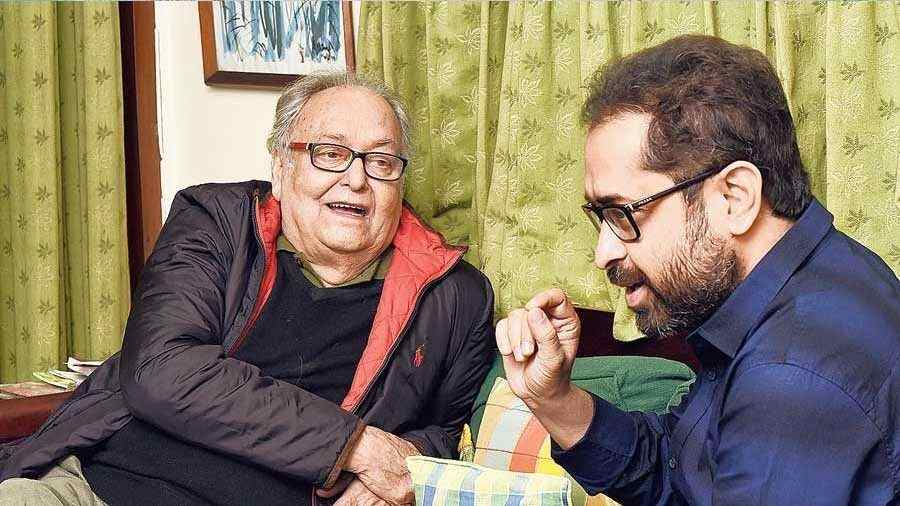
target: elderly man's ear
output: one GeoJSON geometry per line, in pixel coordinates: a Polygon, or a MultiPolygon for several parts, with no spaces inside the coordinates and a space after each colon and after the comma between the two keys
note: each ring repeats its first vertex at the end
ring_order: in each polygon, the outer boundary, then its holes
{"type": "Polygon", "coordinates": [[[280,201],[282,193],[284,179],[289,176],[293,169],[293,163],[290,161],[283,161],[279,155],[273,155],[272,164],[272,193],[275,199],[280,201]]]}
{"type": "Polygon", "coordinates": [[[714,179],[712,190],[715,194],[713,215],[721,218],[723,228],[733,236],[741,236],[747,233],[759,217],[764,207],[762,188],[762,177],[760,171],[754,164],[744,161],[736,161],[724,168],[714,179]]]}

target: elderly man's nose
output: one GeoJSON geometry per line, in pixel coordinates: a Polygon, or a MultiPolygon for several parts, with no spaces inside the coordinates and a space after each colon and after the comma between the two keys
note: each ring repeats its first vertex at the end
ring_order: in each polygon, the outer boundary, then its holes
{"type": "Polygon", "coordinates": [[[365,172],[364,164],[362,158],[355,158],[344,174],[344,183],[354,190],[361,190],[367,185],[367,176],[365,172]]]}
{"type": "Polygon", "coordinates": [[[613,233],[608,224],[604,222],[595,248],[595,258],[594,262],[597,267],[601,269],[605,269],[614,261],[623,259],[626,255],[626,250],[623,242],[613,233]]]}

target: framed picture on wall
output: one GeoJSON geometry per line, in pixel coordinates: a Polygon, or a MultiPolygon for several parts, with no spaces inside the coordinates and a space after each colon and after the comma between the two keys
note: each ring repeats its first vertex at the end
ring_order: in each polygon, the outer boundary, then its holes
{"type": "Polygon", "coordinates": [[[205,84],[211,85],[271,88],[280,88],[302,75],[321,70],[355,70],[351,2],[334,0],[250,1],[227,0],[212,2],[203,1],[198,3],[205,84]]]}

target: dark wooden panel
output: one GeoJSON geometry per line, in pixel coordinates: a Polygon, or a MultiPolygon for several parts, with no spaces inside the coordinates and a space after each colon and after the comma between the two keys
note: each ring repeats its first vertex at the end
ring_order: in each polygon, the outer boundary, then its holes
{"type": "Polygon", "coordinates": [[[30,435],[54,412],[61,403],[71,396],[71,392],[16,399],[0,400],[0,442],[12,441],[30,435]]]}
{"type": "Polygon", "coordinates": [[[155,41],[155,11],[153,2],[119,2],[121,39],[124,112],[126,175],[126,187],[128,222],[129,263],[132,287],[135,286],[144,263],[152,250],[161,227],[161,202],[160,157],[157,127],[156,68],[155,41]]]}

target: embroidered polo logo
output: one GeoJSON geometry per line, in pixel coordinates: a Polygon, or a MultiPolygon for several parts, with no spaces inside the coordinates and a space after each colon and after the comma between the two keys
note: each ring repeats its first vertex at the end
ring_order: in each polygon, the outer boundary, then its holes
{"type": "Polygon", "coordinates": [[[413,365],[417,368],[421,366],[424,361],[425,356],[424,349],[425,345],[421,343],[416,349],[412,361],[413,365]]]}

